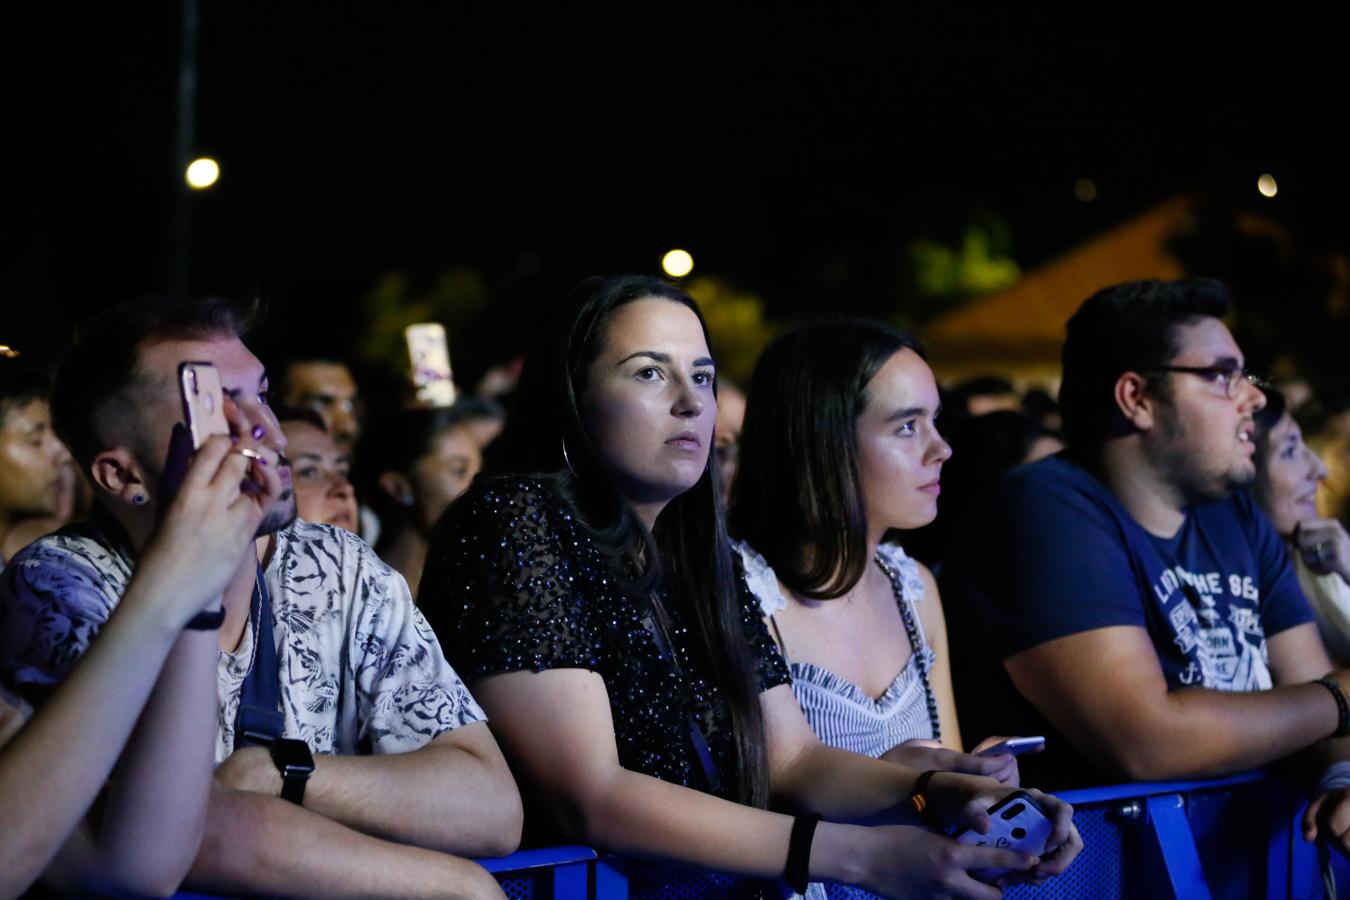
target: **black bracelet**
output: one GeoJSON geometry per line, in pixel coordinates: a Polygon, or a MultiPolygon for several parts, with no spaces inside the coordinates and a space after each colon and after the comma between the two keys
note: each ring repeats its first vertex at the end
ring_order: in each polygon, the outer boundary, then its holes
{"type": "Polygon", "coordinates": [[[808,888],[810,852],[815,830],[822,817],[818,814],[796,816],[792,827],[784,874],[784,882],[798,894],[805,894],[808,888]]]}
{"type": "Polygon", "coordinates": [[[922,773],[916,780],[909,799],[911,804],[923,822],[931,827],[941,829],[941,823],[935,816],[929,806],[926,796],[927,787],[933,776],[937,774],[939,770],[929,770],[922,773]]]}
{"type": "Polygon", "coordinates": [[[1338,726],[1333,735],[1338,737],[1350,735],[1350,703],[1336,680],[1328,675],[1318,679],[1312,683],[1320,684],[1327,688],[1333,696],[1337,705],[1338,715],[1338,726]]]}
{"type": "Polygon", "coordinates": [[[184,625],[185,630],[208,631],[218,630],[224,621],[226,613],[223,606],[213,611],[204,611],[197,614],[184,625]]]}

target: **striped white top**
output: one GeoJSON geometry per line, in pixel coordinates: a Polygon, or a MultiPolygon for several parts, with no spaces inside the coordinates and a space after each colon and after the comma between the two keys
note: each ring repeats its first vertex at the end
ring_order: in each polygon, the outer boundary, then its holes
{"type": "MultiPolygon", "coordinates": [[[[902,590],[896,598],[898,604],[907,604],[916,628],[919,647],[880,697],[873,699],[858,686],[820,666],[791,660],[790,648],[781,647],[790,665],[793,692],[816,735],[828,745],[875,757],[909,739],[934,737],[917,657],[922,652],[930,671],[937,657],[923,634],[918,608],[924,593],[917,563],[896,546],[882,545],[877,553],[883,562],[898,574],[902,590]]],[[[787,606],[779,587],[778,579],[766,561],[748,545],[740,541],[735,545],[744,562],[747,582],[768,619],[787,606]]]]}

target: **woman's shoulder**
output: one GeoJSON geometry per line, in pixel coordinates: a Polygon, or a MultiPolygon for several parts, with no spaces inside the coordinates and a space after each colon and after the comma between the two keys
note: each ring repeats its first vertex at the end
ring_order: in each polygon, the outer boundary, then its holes
{"type": "Polygon", "coordinates": [[[475,559],[550,555],[562,546],[580,549],[585,537],[571,505],[557,487],[546,477],[511,475],[480,477],[451,506],[436,526],[432,541],[431,559],[472,564],[475,559]]]}
{"type": "Polygon", "coordinates": [[[545,476],[508,474],[480,477],[451,505],[449,518],[462,522],[467,519],[511,520],[527,517],[536,521],[558,518],[568,520],[572,517],[571,507],[558,488],[545,476]]]}
{"type": "Polygon", "coordinates": [[[913,603],[920,601],[925,594],[924,571],[919,562],[908,555],[900,544],[888,543],[881,543],[877,551],[877,557],[888,570],[893,573],[901,588],[903,595],[913,603]]]}
{"type": "Polygon", "coordinates": [[[764,616],[772,616],[786,607],[786,600],[781,591],[776,573],[765,559],[746,542],[737,540],[732,542],[733,549],[741,560],[745,583],[758,602],[764,616]]]}

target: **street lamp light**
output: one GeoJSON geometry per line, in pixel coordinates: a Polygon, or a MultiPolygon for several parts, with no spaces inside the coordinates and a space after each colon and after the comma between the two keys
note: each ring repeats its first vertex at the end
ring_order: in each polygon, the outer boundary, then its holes
{"type": "Polygon", "coordinates": [[[202,157],[192,161],[187,167],[185,175],[187,183],[193,189],[202,190],[210,187],[216,183],[220,174],[220,167],[216,161],[208,157],[202,157]]]}
{"type": "Polygon", "coordinates": [[[686,276],[693,270],[693,258],[687,251],[680,249],[672,249],[663,256],[662,263],[663,270],[672,278],[682,278],[686,276]]]}

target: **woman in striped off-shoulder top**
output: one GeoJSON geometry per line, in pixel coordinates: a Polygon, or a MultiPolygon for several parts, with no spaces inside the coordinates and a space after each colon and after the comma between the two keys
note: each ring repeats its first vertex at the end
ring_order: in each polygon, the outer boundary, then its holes
{"type": "Polygon", "coordinates": [[[728,515],[750,586],[759,599],[772,633],[790,664],[794,694],[819,738],[830,745],[923,768],[940,768],[991,775],[1014,785],[1018,776],[1015,757],[973,755],[998,741],[992,737],[965,754],[952,692],[942,608],[932,574],[897,546],[883,542],[888,532],[921,527],[935,517],[942,465],[952,452],[935,427],[940,399],[933,375],[913,337],[879,322],[853,321],[812,325],[778,339],[765,352],[755,369],[741,441],[741,457],[728,515]]]}

